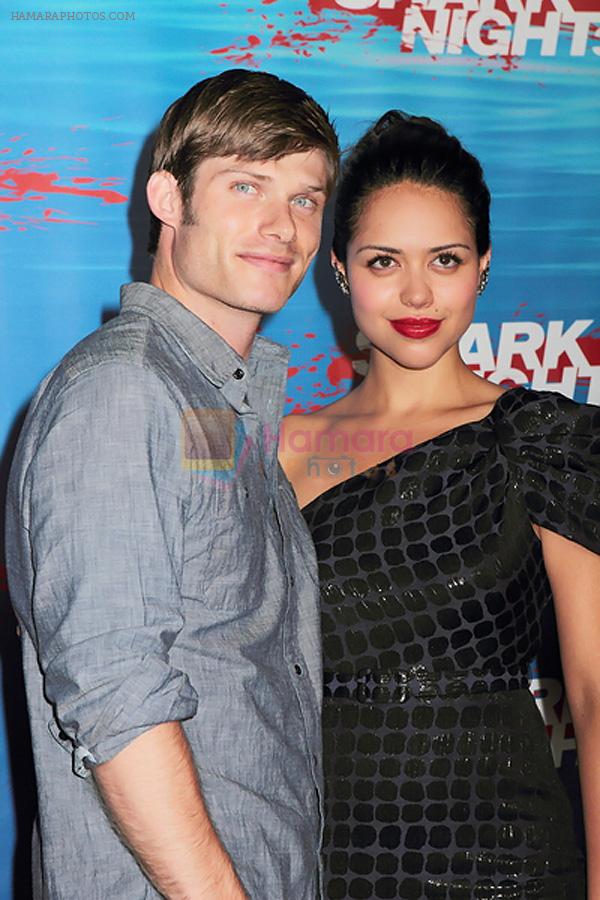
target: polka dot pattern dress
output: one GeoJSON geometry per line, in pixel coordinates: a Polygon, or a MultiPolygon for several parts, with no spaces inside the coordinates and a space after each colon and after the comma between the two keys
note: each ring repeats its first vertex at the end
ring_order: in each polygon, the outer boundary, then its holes
{"type": "Polygon", "coordinates": [[[600,408],[577,404],[561,395],[518,387],[504,393],[484,420],[458,426],[326,491],[303,510],[319,558],[324,646],[324,747],[326,790],[326,819],[324,853],[326,896],[330,900],[378,898],[422,900],[585,900],[584,866],[574,838],[571,809],[553,765],[544,726],[528,687],[527,670],[540,645],[540,615],[552,594],[532,521],[600,553],[600,408]]]}

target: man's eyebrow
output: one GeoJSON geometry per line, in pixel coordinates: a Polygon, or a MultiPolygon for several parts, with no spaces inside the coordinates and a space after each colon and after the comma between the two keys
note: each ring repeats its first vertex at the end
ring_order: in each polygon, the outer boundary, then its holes
{"type": "MultiPolygon", "coordinates": [[[[244,169],[236,167],[230,167],[216,173],[216,177],[227,174],[244,175],[264,182],[273,180],[273,176],[262,174],[248,169],[244,169]]],[[[327,192],[325,185],[308,185],[299,189],[298,193],[321,193],[326,194],[327,192]]]]}
{"type": "Polygon", "coordinates": [[[254,172],[250,170],[234,167],[232,168],[227,168],[216,173],[216,176],[227,174],[245,175],[262,181],[272,180],[271,176],[254,172]]]}

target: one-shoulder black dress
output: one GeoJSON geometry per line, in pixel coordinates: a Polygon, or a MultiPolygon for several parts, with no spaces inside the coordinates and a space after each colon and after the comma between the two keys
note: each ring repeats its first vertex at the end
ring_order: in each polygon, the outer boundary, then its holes
{"type": "Polygon", "coordinates": [[[324,647],[324,753],[326,796],[324,855],[326,898],[397,898],[439,900],[584,900],[584,865],[574,839],[571,808],[555,770],[543,722],[528,688],[528,668],[540,645],[540,614],[552,596],[539,541],[530,525],[532,521],[600,553],[600,407],[577,404],[559,394],[516,387],[504,393],[484,420],[455,427],[329,489],[304,509],[319,559],[324,647]]]}

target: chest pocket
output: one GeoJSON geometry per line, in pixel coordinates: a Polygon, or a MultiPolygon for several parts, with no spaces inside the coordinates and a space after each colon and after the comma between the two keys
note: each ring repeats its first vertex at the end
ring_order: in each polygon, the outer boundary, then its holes
{"type": "Polygon", "coordinates": [[[250,612],[260,604],[266,572],[266,543],[268,539],[269,506],[266,491],[252,481],[238,477],[231,480],[215,481],[211,498],[204,508],[203,521],[195,521],[192,514],[186,529],[182,591],[185,598],[203,605],[208,609],[243,614],[250,612]]]}

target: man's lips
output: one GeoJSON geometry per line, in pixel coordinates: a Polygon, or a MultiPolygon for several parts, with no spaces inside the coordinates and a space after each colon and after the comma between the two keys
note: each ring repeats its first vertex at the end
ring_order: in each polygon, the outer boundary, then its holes
{"type": "Polygon", "coordinates": [[[250,264],[254,266],[270,272],[284,273],[289,271],[294,262],[293,257],[282,257],[270,254],[256,253],[239,253],[239,257],[250,264]]]}
{"type": "Polygon", "coordinates": [[[394,320],[390,320],[391,326],[399,333],[412,337],[426,337],[438,330],[442,320],[423,317],[415,318],[406,317],[401,319],[394,320]]]}

